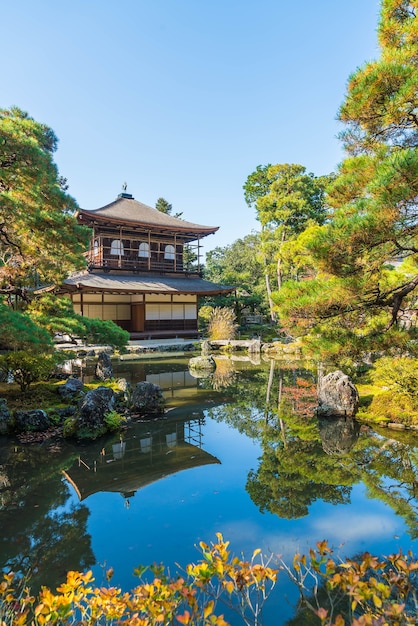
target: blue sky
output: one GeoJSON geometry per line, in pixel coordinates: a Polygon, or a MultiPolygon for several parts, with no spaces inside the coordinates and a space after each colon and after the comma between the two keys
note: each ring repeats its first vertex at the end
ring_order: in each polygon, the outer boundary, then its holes
{"type": "Polygon", "coordinates": [[[333,171],[343,157],[336,114],[344,96],[348,77],[359,65],[378,56],[376,32],[380,2],[374,0],[19,0],[2,2],[0,48],[2,62],[0,107],[7,108],[15,104],[52,128],[60,140],[55,158],[61,174],[69,180],[70,192],[84,209],[98,208],[114,200],[125,181],[136,199],[154,207],[158,197],[165,197],[187,221],[220,226],[220,231],[204,240],[204,251],[229,244],[259,227],[253,211],[244,203],[242,185],[259,163],[299,163],[318,176],[333,171]]]}

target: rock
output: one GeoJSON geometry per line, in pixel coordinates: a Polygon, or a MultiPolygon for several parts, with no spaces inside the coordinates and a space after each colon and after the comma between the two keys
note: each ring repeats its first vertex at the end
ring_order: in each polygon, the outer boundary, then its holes
{"type": "Polygon", "coordinates": [[[148,414],[159,415],[164,414],[165,400],[163,396],[163,392],[161,387],[150,382],[143,381],[136,384],[131,394],[130,403],[130,408],[133,413],[144,415],[148,414]]]}
{"type": "Polygon", "coordinates": [[[202,341],[201,346],[201,355],[206,357],[210,355],[212,351],[210,343],[207,341],[202,341]]]}
{"type": "Polygon", "coordinates": [[[209,372],[213,372],[216,368],[216,362],[212,356],[197,356],[189,360],[189,368],[192,369],[201,371],[203,370],[209,372]]]}
{"type": "Polygon", "coordinates": [[[319,380],[318,387],[318,405],[316,412],[318,416],[344,416],[353,417],[357,412],[359,401],[359,396],[356,388],[350,377],[339,370],[337,370],[327,375],[319,380]]]}
{"type": "Polygon", "coordinates": [[[75,398],[79,395],[83,388],[83,384],[81,380],[76,378],[68,378],[66,382],[62,385],[58,385],[57,389],[62,399],[67,400],[71,400],[75,398]]]}
{"type": "Polygon", "coordinates": [[[322,418],[318,420],[322,446],[325,452],[330,455],[339,455],[348,453],[351,449],[358,438],[360,430],[360,424],[351,418],[340,418],[332,419],[322,418]]]}
{"type": "Polygon", "coordinates": [[[11,419],[11,415],[9,410],[7,406],[7,402],[5,398],[0,398],[0,435],[8,432],[11,419]]]}
{"type": "Polygon", "coordinates": [[[115,381],[117,389],[116,394],[118,400],[123,402],[129,405],[132,389],[130,384],[125,378],[121,378],[115,381]]]}
{"type": "Polygon", "coordinates": [[[25,411],[21,410],[15,410],[13,418],[13,429],[17,432],[43,432],[49,429],[52,424],[46,412],[40,409],[39,409],[25,411]]]}
{"type": "Polygon", "coordinates": [[[56,414],[59,416],[60,420],[70,417],[74,415],[76,411],[76,407],[74,406],[66,406],[68,407],[64,407],[55,409],[56,414]]]}
{"type": "Polygon", "coordinates": [[[96,365],[95,372],[95,377],[99,380],[104,381],[113,378],[113,368],[110,357],[106,352],[101,352],[98,357],[98,361],[96,365]]]}
{"type": "Polygon", "coordinates": [[[252,341],[248,347],[248,354],[259,354],[261,351],[261,340],[258,338],[252,341]]]}
{"type": "Polygon", "coordinates": [[[104,416],[114,408],[115,400],[115,396],[112,389],[105,387],[99,387],[88,392],[84,396],[80,401],[78,407],[76,429],[77,431],[84,430],[93,435],[96,433],[101,434],[105,431],[104,422],[104,416]]]}

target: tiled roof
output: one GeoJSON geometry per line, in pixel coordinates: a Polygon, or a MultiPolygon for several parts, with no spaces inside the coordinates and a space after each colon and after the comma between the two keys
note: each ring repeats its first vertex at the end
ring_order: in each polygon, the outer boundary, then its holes
{"type": "Polygon", "coordinates": [[[177,277],[167,277],[147,275],[137,275],[121,273],[115,274],[85,272],[70,277],[64,281],[63,286],[72,290],[77,289],[106,291],[113,292],[147,293],[182,294],[213,295],[232,292],[235,288],[234,286],[228,286],[210,282],[198,277],[189,277],[185,276],[177,277]]]}
{"type": "Polygon", "coordinates": [[[118,197],[115,201],[101,208],[93,210],[79,210],[78,217],[81,222],[86,224],[92,221],[120,223],[128,223],[167,230],[199,234],[204,236],[216,232],[219,227],[205,226],[189,222],[164,213],[135,200],[134,198],[118,197]]]}

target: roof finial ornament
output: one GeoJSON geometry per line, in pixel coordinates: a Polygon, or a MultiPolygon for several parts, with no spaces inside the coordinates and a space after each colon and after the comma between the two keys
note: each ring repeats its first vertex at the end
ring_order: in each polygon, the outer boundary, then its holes
{"type": "Polygon", "coordinates": [[[126,192],[127,188],[127,184],[125,181],[122,185],[122,191],[125,192],[126,192]]]}

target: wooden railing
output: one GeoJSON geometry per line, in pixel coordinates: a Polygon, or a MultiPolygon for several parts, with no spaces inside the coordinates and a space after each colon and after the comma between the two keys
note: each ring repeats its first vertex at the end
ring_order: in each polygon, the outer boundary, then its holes
{"type": "Polygon", "coordinates": [[[183,259],[181,254],[177,254],[175,259],[160,259],[151,257],[150,259],[146,258],[138,257],[138,255],[125,255],[120,257],[114,256],[104,256],[99,253],[94,254],[90,252],[86,254],[87,261],[90,268],[119,269],[130,271],[185,272],[190,271],[183,266],[183,259]]]}

